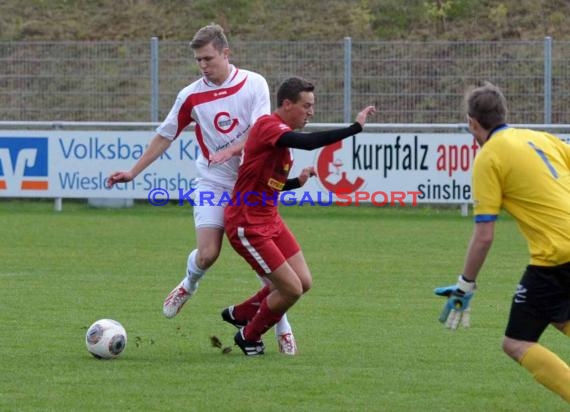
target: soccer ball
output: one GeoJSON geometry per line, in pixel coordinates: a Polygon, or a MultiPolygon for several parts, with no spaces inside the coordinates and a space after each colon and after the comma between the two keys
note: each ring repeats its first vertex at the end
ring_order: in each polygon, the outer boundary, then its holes
{"type": "Polygon", "coordinates": [[[127,342],[127,334],[123,326],[117,321],[110,319],[100,319],[94,323],[88,328],[85,339],[87,349],[96,359],[110,359],[118,357],[125,349],[127,342]]]}

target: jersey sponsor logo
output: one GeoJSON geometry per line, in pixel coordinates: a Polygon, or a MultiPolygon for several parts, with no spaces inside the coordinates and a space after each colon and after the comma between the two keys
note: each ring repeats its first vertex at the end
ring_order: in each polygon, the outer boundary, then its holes
{"type": "Polygon", "coordinates": [[[282,190],[284,186],[284,182],[281,182],[275,179],[271,178],[268,181],[268,186],[274,189],[278,190],[282,190]]]}
{"type": "Polygon", "coordinates": [[[32,138],[0,137],[0,190],[48,190],[48,138],[32,138]]]}
{"type": "Polygon", "coordinates": [[[214,118],[214,125],[217,130],[222,133],[227,134],[231,132],[239,123],[239,120],[236,118],[232,118],[228,112],[219,112],[214,118]]]}
{"type": "Polygon", "coordinates": [[[344,170],[346,163],[335,155],[343,148],[343,141],[339,141],[324,148],[319,154],[317,160],[317,175],[320,182],[324,188],[331,192],[336,193],[350,194],[355,192],[363,186],[365,182],[363,178],[359,176],[349,179],[347,171],[344,170]]]}

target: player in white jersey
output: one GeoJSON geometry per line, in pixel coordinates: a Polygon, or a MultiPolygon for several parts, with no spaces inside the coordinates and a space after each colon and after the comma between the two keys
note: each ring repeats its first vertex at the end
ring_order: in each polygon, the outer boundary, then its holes
{"type": "Polygon", "coordinates": [[[235,183],[240,160],[238,156],[231,157],[222,163],[211,164],[209,157],[234,145],[240,146],[250,127],[259,116],[266,114],[270,110],[269,91],[265,79],[257,73],[237,68],[228,63],[229,76],[220,84],[215,84],[205,77],[194,82],[179,92],[176,101],[166,119],[157,129],[157,133],[170,140],[176,139],[182,130],[193,121],[196,123],[195,132],[201,150],[197,162],[200,179],[232,189],[235,183]]]}
{"type": "MultiPolygon", "coordinates": [[[[270,100],[267,82],[261,75],[250,71],[239,69],[229,63],[229,46],[223,30],[219,25],[212,24],[199,29],[190,44],[203,77],[180,91],[174,104],[167,117],[157,129],[156,134],[141,157],[129,171],[114,172],[108,179],[108,186],[132,180],[167,150],[185,128],[195,121],[195,133],[201,150],[197,162],[199,177],[195,192],[196,199],[201,199],[201,192],[212,198],[212,203],[196,201],[194,208],[197,248],[190,252],[185,277],[171,292],[164,301],[163,310],[165,316],[171,318],[177,315],[185,303],[196,291],[200,280],[217,259],[221,250],[224,231],[224,206],[215,206],[222,195],[231,195],[237,176],[241,152],[250,128],[259,116],[270,113],[270,100]]],[[[296,354],[297,350],[291,328],[285,315],[282,321],[275,328],[280,352],[291,355],[296,354]]]]}

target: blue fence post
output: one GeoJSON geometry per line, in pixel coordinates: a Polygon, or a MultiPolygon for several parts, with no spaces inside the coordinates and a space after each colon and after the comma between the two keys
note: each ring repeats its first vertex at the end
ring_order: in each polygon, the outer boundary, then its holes
{"type": "Polygon", "coordinates": [[[151,122],[158,122],[159,82],[159,55],[158,57],[159,48],[158,37],[152,37],[150,43],[150,70],[151,92],[151,97],[150,118],[151,122]]]}
{"type": "Polygon", "coordinates": [[[344,89],[343,93],[344,95],[343,106],[344,110],[343,117],[343,121],[346,123],[351,123],[352,114],[351,113],[352,110],[351,105],[351,94],[352,90],[351,85],[352,76],[351,69],[352,64],[351,60],[352,52],[352,43],[350,37],[344,37],[344,89]]]}
{"type": "Polygon", "coordinates": [[[552,37],[545,37],[544,42],[544,123],[548,124],[552,123],[552,37]]]}

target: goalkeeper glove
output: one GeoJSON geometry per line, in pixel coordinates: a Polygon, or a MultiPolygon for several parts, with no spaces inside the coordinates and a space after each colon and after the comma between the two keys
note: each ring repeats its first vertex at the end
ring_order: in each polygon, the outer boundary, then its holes
{"type": "Polygon", "coordinates": [[[449,329],[456,330],[460,322],[463,327],[470,327],[470,310],[469,306],[476,285],[474,281],[469,281],[460,274],[457,284],[449,286],[436,288],[434,291],[435,295],[448,297],[438,320],[442,323],[449,329]]]}

